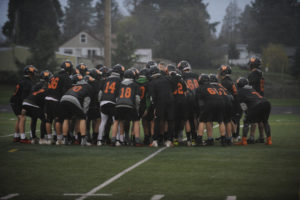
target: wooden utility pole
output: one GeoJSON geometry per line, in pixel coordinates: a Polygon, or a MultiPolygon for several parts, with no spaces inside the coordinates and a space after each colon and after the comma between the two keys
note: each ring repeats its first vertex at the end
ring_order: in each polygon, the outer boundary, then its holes
{"type": "Polygon", "coordinates": [[[105,0],[105,24],[104,33],[105,44],[104,51],[104,65],[108,67],[112,66],[111,65],[111,0],[105,0]]]}

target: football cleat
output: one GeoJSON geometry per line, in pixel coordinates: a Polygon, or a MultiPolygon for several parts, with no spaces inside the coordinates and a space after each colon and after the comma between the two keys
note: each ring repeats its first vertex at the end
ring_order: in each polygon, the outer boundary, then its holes
{"type": "Polygon", "coordinates": [[[255,140],[250,138],[248,139],[247,140],[247,144],[255,144],[255,140]]]}
{"type": "Polygon", "coordinates": [[[192,143],[191,141],[192,146],[196,146],[197,145],[195,139],[192,139],[192,143]]]}
{"type": "Polygon", "coordinates": [[[118,146],[122,146],[123,145],[119,142],[121,141],[116,141],[115,146],[120,147],[118,146]]]}
{"type": "Polygon", "coordinates": [[[268,145],[272,145],[272,142],[271,137],[267,137],[267,142],[264,144],[268,145]]]}
{"type": "Polygon", "coordinates": [[[165,146],[168,147],[173,147],[174,146],[172,142],[169,140],[168,139],[165,143],[165,146]]]}
{"type": "Polygon", "coordinates": [[[48,145],[52,145],[54,143],[52,139],[47,139],[45,144],[48,145]]]}
{"type": "Polygon", "coordinates": [[[20,137],[14,137],[13,142],[20,142],[20,137]]]}
{"type": "Polygon", "coordinates": [[[39,138],[32,138],[31,140],[31,144],[38,144],[39,142],[39,138]]]}
{"type": "Polygon", "coordinates": [[[187,146],[192,146],[192,143],[189,139],[187,142],[187,146]]]}
{"type": "Polygon", "coordinates": [[[97,146],[103,146],[103,141],[99,140],[98,142],[97,140],[97,146]]]}
{"type": "Polygon", "coordinates": [[[248,145],[247,140],[247,138],[246,137],[242,137],[242,141],[241,141],[235,144],[240,145],[247,146],[248,145]]]}
{"type": "Polygon", "coordinates": [[[27,144],[31,144],[31,140],[30,140],[26,138],[25,139],[21,139],[20,142],[20,143],[27,144]]]}
{"type": "Polygon", "coordinates": [[[63,143],[64,142],[60,139],[59,138],[56,142],[56,145],[62,145],[63,143]]]}
{"type": "Polygon", "coordinates": [[[175,139],[173,143],[174,146],[179,146],[179,144],[178,139],[175,139]]]}
{"type": "Polygon", "coordinates": [[[157,140],[153,140],[153,142],[148,146],[153,147],[158,147],[158,143],[157,140]]]}
{"type": "Polygon", "coordinates": [[[47,140],[43,138],[42,137],[39,141],[39,144],[42,145],[43,145],[47,143],[47,140]]]}
{"type": "Polygon", "coordinates": [[[90,146],[93,145],[89,142],[88,142],[86,137],[83,137],[81,141],[81,146],[90,146]]]}

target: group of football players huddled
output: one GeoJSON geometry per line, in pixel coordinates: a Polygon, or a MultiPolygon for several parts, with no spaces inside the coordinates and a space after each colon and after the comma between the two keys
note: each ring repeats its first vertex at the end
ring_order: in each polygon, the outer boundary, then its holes
{"type": "Polygon", "coordinates": [[[230,76],[232,71],[230,66],[222,65],[218,69],[216,74],[197,74],[192,72],[191,65],[186,61],[179,62],[177,66],[149,61],[144,68],[130,68],[125,70],[124,66],[118,64],[110,68],[100,65],[95,68],[89,68],[82,63],[73,68],[73,64],[69,61],[63,62],[60,67],[60,71],[54,74],[47,70],[41,71],[39,77],[35,66],[29,65],[24,68],[24,76],[16,86],[16,90],[9,101],[17,119],[15,127],[14,142],[37,144],[52,144],[61,145],[80,144],[84,146],[94,145],[99,146],[107,145],[116,146],[128,145],[133,146],[146,146],[157,147],[161,145],[168,147],[181,145],[194,146],[204,146],[214,145],[216,139],[224,146],[234,144],[244,145],[258,143],[272,144],[270,127],[268,122],[271,106],[268,100],[264,97],[264,80],[260,67],[260,62],[258,58],[252,57],[249,62],[251,72],[247,78],[240,77],[235,83],[230,76]],[[27,138],[25,132],[26,116],[31,117],[30,134],[30,139],[27,138]],[[244,112],[242,138],[239,136],[240,121],[244,112]],[[40,139],[36,134],[37,119],[40,119],[40,139]],[[217,126],[221,137],[213,138],[213,130],[217,126]],[[259,137],[256,141],[254,137],[256,125],[259,130],[259,137]],[[142,126],[144,135],[143,141],[139,134],[142,126]],[[206,131],[207,137],[202,138],[206,131]],[[250,128],[250,137],[247,136],[250,128]],[[38,77],[39,81],[34,81],[38,77]]]}

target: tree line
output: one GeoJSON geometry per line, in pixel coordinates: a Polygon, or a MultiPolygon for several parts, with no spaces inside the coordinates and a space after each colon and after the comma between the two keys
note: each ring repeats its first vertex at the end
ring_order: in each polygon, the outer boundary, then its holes
{"type": "MultiPolygon", "coordinates": [[[[298,47],[297,53],[299,56],[300,36],[300,3],[296,0],[255,0],[245,7],[243,11],[237,6],[235,1],[230,2],[226,10],[226,14],[223,20],[222,30],[219,37],[216,36],[216,27],[219,22],[209,23],[210,16],[207,11],[207,5],[201,0],[125,0],[126,7],[129,12],[129,16],[122,15],[117,2],[112,0],[112,32],[115,36],[113,41],[116,45],[112,55],[113,63],[120,62],[124,65],[129,67],[135,59],[132,55],[136,48],[152,48],[154,58],[162,58],[177,62],[183,59],[187,60],[196,68],[206,68],[218,65],[224,54],[220,49],[221,44],[228,44],[230,57],[235,58],[239,56],[235,46],[238,42],[247,44],[250,51],[263,54],[269,44],[273,44],[272,48],[277,45],[298,47]]],[[[58,0],[29,0],[25,1],[9,0],[8,20],[2,28],[2,32],[7,37],[10,44],[29,46],[33,55],[28,62],[50,69],[55,66],[54,52],[61,44],[83,30],[102,35],[104,30],[104,0],[95,1],[91,0],[68,0],[66,8],[62,8],[58,0]]],[[[295,74],[300,74],[299,59],[296,59],[292,69],[286,70],[295,74]]]]}

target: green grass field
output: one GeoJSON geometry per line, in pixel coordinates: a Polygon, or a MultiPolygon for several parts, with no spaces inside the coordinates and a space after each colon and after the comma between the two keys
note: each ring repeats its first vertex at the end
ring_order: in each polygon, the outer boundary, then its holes
{"type": "MultiPolygon", "coordinates": [[[[273,146],[268,146],[261,144],[249,145],[245,147],[239,146],[221,147],[219,143],[212,147],[178,147],[166,149],[151,159],[95,193],[98,194],[112,194],[112,196],[105,196],[87,197],[87,199],[151,199],[152,195],[161,194],[166,195],[161,199],[224,199],[228,196],[236,196],[237,200],[268,199],[272,200],[276,199],[280,200],[299,199],[300,179],[300,115],[272,115],[270,121],[273,137],[273,146]]],[[[75,199],[79,196],[64,196],[65,193],[85,193],[158,150],[153,148],[145,147],[110,147],[52,146],[12,144],[12,137],[5,137],[13,132],[13,127],[15,122],[13,114],[0,112],[0,198],[9,194],[17,193],[20,195],[11,199],[75,199]]],[[[213,135],[217,136],[217,128],[213,135]]]]}

